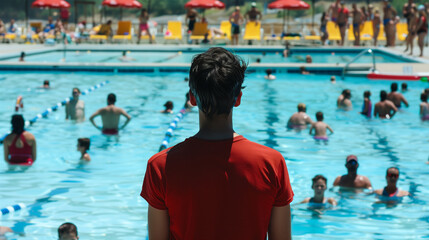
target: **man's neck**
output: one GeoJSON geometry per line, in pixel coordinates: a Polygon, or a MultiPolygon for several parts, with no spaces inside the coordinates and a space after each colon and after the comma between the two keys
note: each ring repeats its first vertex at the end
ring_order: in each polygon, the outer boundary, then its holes
{"type": "Polygon", "coordinates": [[[355,179],[357,176],[357,172],[348,171],[348,175],[347,173],[348,178],[355,179]]]}
{"type": "Polygon", "coordinates": [[[233,130],[232,121],[232,109],[230,115],[215,115],[211,118],[206,117],[203,112],[199,111],[200,130],[195,136],[195,137],[208,140],[219,140],[232,138],[239,135],[233,130]]]}

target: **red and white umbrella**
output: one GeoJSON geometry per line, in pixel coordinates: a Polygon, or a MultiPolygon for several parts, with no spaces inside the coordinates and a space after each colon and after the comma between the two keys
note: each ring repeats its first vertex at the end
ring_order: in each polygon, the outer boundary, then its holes
{"type": "Polygon", "coordinates": [[[103,5],[111,7],[115,7],[130,8],[141,8],[142,6],[142,5],[139,1],[135,0],[105,0],[102,2],[102,6],[103,5]]]}
{"type": "MultiPolygon", "coordinates": [[[[288,10],[288,14],[287,18],[289,19],[289,10],[302,10],[309,9],[310,7],[310,5],[300,0],[278,0],[269,4],[268,3],[268,8],[271,9],[279,9],[288,10]]],[[[285,15],[283,10],[283,28],[284,30],[285,22],[285,15]]]]}
{"type": "Polygon", "coordinates": [[[44,8],[70,8],[71,5],[66,1],[64,0],[35,0],[37,1],[33,2],[31,6],[33,7],[44,8]]]}
{"type": "Polygon", "coordinates": [[[216,8],[221,9],[225,8],[225,4],[223,2],[216,0],[191,0],[185,4],[185,8],[201,8],[205,9],[216,8]]]}

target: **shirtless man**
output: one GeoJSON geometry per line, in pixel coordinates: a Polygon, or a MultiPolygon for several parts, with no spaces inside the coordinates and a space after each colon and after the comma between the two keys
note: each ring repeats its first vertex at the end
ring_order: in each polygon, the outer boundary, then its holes
{"type": "Polygon", "coordinates": [[[251,8],[245,15],[247,23],[248,22],[255,22],[255,24],[256,24],[262,20],[262,15],[260,11],[256,9],[256,4],[257,3],[253,2],[251,4],[251,8]]]}
{"type": "Polygon", "coordinates": [[[337,106],[338,108],[346,111],[351,110],[352,106],[351,97],[351,91],[348,89],[344,89],[346,90],[343,90],[342,94],[338,97],[337,102],[337,106]]]}
{"type": "Polygon", "coordinates": [[[337,22],[336,22],[339,28],[341,37],[340,45],[343,46],[344,44],[345,37],[345,33],[348,23],[349,14],[349,10],[345,7],[345,5],[344,1],[341,1],[340,6],[340,7],[338,10],[338,15],[337,22]]]}
{"type": "Polygon", "coordinates": [[[405,18],[407,19],[407,23],[409,29],[410,27],[410,20],[412,8],[416,8],[417,7],[413,1],[414,0],[408,0],[408,2],[404,4],[402,11],[404,18],[405,18]]]}
{"type": "Polygon", "coordinates": [[[326,128],[327,130],[328,128],[332,135],[333,134],[333,130],[330,127],[330,126],[323,122],[324,117],[322,112],[317,112],[316,115],[317,122],[313,123],[310,129],[310,136],[312,133],[314,128],[315,132],[315,134],[313,138],[316,140],[322,140],[327,141],[328,139],[326,132],[326,128]]]}
{"type": "Polygon", "coordinates": [[[121,130],[130,122],[131,118],[124,110],[114,105],[116,101],[116,94],[110,93],[107,98],[107,104],[109,105],[96,111],[90,118],[91,123],[98,129],[102,131],[103,134],[108,135],[117,135],[119,130],[121,130]],[[97,126],[95,122],[94,123],[94,118],[99,115],[101,115],[103,127],[97,126]],[[127,119],[123,126],[119,128],[119,121],[121,115],[125,116],[127,119]]]}
{"type": "Polygon", "coordinates": [[[399,169],[395,167],[389,167],[386,172],[386,176],[387,186],[384,188],[375,190],[374,193],[379,197],[382,202],[391,203],[397,203],[401,201],[404,196],[410,196],[410,193],[407,191],[401,190],[397,188],[397,183],[399,176],[399,169]]]}
{"type": "Polygon", "coordinates": [[[376,117],[378,116],[383,119],[388,119],[392,118],[397,111],[398,110],[394,104],[394,103],[388,100],[387,99],[387,92],[383,90],[380,93],[380,102],[376,103],[374,109],[374,117],[376,117]]]}
{"type": "Polygon", "coordinates": [[[67,103],[65,108],[66,116],[66,120],[70,119],[73,120],[77,120],[75,121],[80,122],[84,121],[85,117],[85,106],[84,101],[79,99],[81,92],[78,88],[73,88],[72,95],[73,93],[73,98],[67,103]]]}
{"type": "Polygon", "coordinates": [[[400,109],[402,101],[404,103],[406,107],[409,107],[409,105],[407,101],[403,95],[401,93],[397,92],[398,88],[398,84],[396,83],[392,83],[391,86],[391,92],[387,95],[387,99],[393,102],[398,109],[399,107],[400,109]]]}
{"type": "Polygon", "coordinates": [[[352,9],[353,27],[353,32],[355,39],[354,44],[355,46],[359,46],[360,44],[360,27],[363,22],[364,22],[365,16],[361,9],[357,8],[356,3],[353,3],[352,5],[352,9]]]}
{"type": "Polygon", "coordinates": [[[358,175],[357,172],[359,165],[358,161],[357,156],[353,155],[349,155],[348,157],[347,155],[345,167],[347,168],[347,173],[346,175],[338,176],[335,180],[333,184],[333,186],[338,186],[346,188],[363,188],[372,189],[372,186],[370,181],[366,176],[358,175]]]}
{"type": "Polygon", "coordinates": [[[336,0],[335,3],[332,3],[329,8],[328,11],[328,15],[332,16],[331,17],[331,21],[336,22],[337,22],[338,14],[339,12],[338,11],[340,7],[340,0],[336,0]]]}
{"type": "Polygon", "coordinates": [[[423,121],[429,121],[429,103],[427,102],[428,96],[426,93],[422,93],[421,96],[420,111],[419,113],[422,120],[423,121]]]}
{"type": "Polygon", "coordinates": [[[240,12],[240,7],[236,5],[235,10],[231,15],[229,19],[232,29],[232,35],[231,44],[233,45],[237,45],[238,43],[240,31],[240,26],[243,22],[244,19],[240,12]]]}
{"type": "Polygon", "coordinates": [[[299,103],[297,107],[298,108],[298,112],[294,113],[290,118],[288,121],[287,126],[288,129],[306,129],[308,124],[312,124],[313,122],[310,117],[306,114],[306,105],[303,103],[299,103]]]}
{"type": "Polygon", "coordinates": [[[384,4],[383,11],[384,14],[383,19],[384,28],[386,36],[387,44],[387,46],[393,46],[395,36],[394,35],[395,19],[397,14],[396,10],[392,7],[388,0],[384,0],[384,4]]]}

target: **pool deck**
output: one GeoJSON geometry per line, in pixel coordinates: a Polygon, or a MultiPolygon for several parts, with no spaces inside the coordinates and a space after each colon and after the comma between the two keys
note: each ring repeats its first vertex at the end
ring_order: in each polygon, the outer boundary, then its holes
{"type": "MultiPolygon", "coordinates": [[[[415,56],[409,56],[402,53],[406,46],[398,46],[394,48],[378,48],[392,54],[423,62],[421,63],[376,63],[376,69],[381,73],[404,74],[429,74],[429,48],[424,48],[424,57],[420,58],[415,56]]],[[[99,50],[141,50],[151,50],[158,49],[162,51],[177,51],[182,49],[191,51],[209,48],[211,46],[185,45],[172,45],[158,44],[152,45],[144,44],[140,45],[132,44],[82,44],[78,45],[70,45],[66,47],[70,50],[88,49],[99,50]]],[[[64,49],[62,45],[49,46],[38,44],[0,44],[0,57],[9,56],[18,56],[22,50],[28,54],[34,53],[64,49]]],[[[147,68],[153,67],[154,63],[123,63],[119,64],[115,63],[92,63],[88,64],[70,63],[37,63],[37,65],[47,68],[53,65],[66,71],[68,69],[71,71],[77,67],[87,67],[92,66],[110,68],[122,69],[134,67],[147,68]]],[[[310,64],[296,63],[278,63],[274,64],[252,64],[251,69],[282,68],[291,68],[296,69],[301,66],[305,65],[307,69],[328,68],[337,69],[342,68],[345,64],[334,64],[314,63],[310,64]]],[[[188,68],[190,63],[162,64],[157,63],[156,67],[164,67],[171,66],[177,69],[184,71],[188,68]]],[[[368,70],[372,64],[357,64],[350,64],[350,71],[359,71],[364,69],[368,70]]],[[[24,67],[35,65],[34,63],[1,62],[2,66],[13,66],[20,65],[24,67]]],[[[250,47],[259,50],[264,49],[282,48],[282,46],[264,46],[255,45],[250,47]]],[[[250,46],[234,46],[234,49],[249,49],[250,46]]],[[[414,48],[414,53],[419,52],[418,48],[414,48]]],[[[222,46],[222,47],[233,48],[230,45],[222,46]]],[[[342,48],[334,46],[327,47],[328,48],[342,48]]],[[[345,47],[341,49],[353,49],[349,47],[345,47]]],[[[360,49],[367,49],[364,46],[360,49]]],[[[316,48],[326,48],[320,46],[316,48]]],[[[117,70],[112,72],[118,72],[117,70]]]]}

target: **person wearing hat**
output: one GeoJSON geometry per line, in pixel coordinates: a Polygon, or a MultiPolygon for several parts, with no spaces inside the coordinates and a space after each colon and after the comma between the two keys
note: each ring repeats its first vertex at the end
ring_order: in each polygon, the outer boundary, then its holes
{"type": "Polygon", "coordinates": [[[372,189],[372,186],[370,181],[366,176],[358,175],[357,172],[359,165],[357,156],[353,155],[349,155],[348,157],[347,155],[345,167],[347,168],[347,173],[346,175],[338,176],[335,180],[333,184],[333,186],[338,186],[348,188],[361,188],[372,189]]]}
{"type": "Polygon", "coordinates": [[[379,198],[382,202],[391,203],[396,203],[401,201],[404,196],[410,196],[410,194],[408,191],[400,190],[397,186],[397,182],[399,178],[399,169],[395,167],[389,167],[386,172],[386,176],[387,186],[382,189],[378,189],[373,192],[379,197],[379,198]]]}
{"type": "Polygon", "coordinates": [[[299,103],[297,107],[298,108],[298,112],[294,113],[290,118],[288,121],[287,126],[288,129],[306,129],[308,124],[312,124],[313,122],[310,117],[306,114],[306,105],[303,103],[299,103]]]}
{"type": "Polygon", "coordinates": [[[240,7],[236,5],[235,10],[231,15],[229,19],[232,29],[231,28],[232,32],[231,44],[233,45],[237,45],[239,40],[240,29],[240,25],[242,24],[244,19],[240,12],[240,7]]]}
{"type": "Polygon", "coordinates": [[[257,23],[261,21],[262,19],[262,15],[260,11],[256,8],[256,2],[252,2],[251,4],[251,8],[245,15],[246,21],[249,22],[255,22],[257,23]]]}
{"type": "Polygon", "coordinates": [[[418,56],[422,57],[423,56],[424,40],[428,32],[428,28],[427,17],[424,5],[419,5],[417,9],[419,14],[419,18],[417,24],[417,28],[418,44],[420,51],[420,55],[418,56]]]}
{"type": "Polygon", "coordinates": [[[395,31],[395,19],[397,15],[397,14],[396,10],[392,7],[388,0],[384,0],[383,15],[384,13],[383,20],[384,28],[386,36],[387,43],[386,46],[394,46],[394,40],[396,37],[394,33],[395,31]]]}

